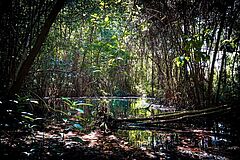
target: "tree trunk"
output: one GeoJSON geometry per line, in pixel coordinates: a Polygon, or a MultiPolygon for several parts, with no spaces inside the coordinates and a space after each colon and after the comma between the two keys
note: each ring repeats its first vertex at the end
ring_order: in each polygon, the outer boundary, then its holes
{"type": "Polygon", "coordinates": [[[213,95],[212,96],[213,81],[214,71],[215,65],[214,67],[218,51],[221,35],[224,27],[224,23],[226,15],[226,11],[225,11],[221,18],[220,26],[219,29],[216,42],[214,51],[213,56],[211,67],[209,79],[208,88],[208,99],[207,103],[210,104],[211,104],[211,100],[213,95]]]}
{"type": "Polygon", "coordinates": [[[25,78],[30,70],[33,63],[40,50],[42,45],[46,39],[49,32],[50,28],[55,20],[58,14],[63,7],[65,2],[65,0],[58,0],[54,6],[52,10],[48,16],[44,25],[39,35],[38,36],[34,46],[33,47],[30,51],[29,55],[20,67],[19,71],[16,75],[16,79],[15,80],[10,88],[8,95],[13,95],[19,91],[23,83],[25,78]]]}
{"type": "MultiPolygon", "coordinates": [[[[216,104],[220,103],[219,102],[220,92],[221,84],[222,86],[226,86],[224,84],[222,85],[222,82],[223,78],[226,79],[226,75],[224,76],[223,77],[223,72],[224,68],[226,71],[227,56],[227,52],[225,48],[223,51],[223,53],[221,65],[219,76],[218,86],[217,87],[216,100],[216,104]]],[[[231,24],[229,28],[228,33],[227,39],[230,40],[234,24],[237,17],[237,13],[239,12],[234,12],[233,5],[232,7],[232,13],[234,13],[233,18],[231,20],[231,24]]]]}

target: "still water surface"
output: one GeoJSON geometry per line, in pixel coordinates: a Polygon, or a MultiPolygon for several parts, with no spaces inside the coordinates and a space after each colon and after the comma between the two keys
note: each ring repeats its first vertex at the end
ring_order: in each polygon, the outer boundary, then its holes
{"type": "MultiPolygon", "coordinates": [[[[232,132],[231,125],[216,119],[200,118],[202,119],[193,119],[193,120],[180,123],[170,123],[152,126],[139,126],[134,123],[125,124],[125,127],[117,130],[115,132],[118,136],[122,137],[129,142],[129,144],[142,149],[143,150],[150,149],[154,151],[156,155],[160,156],[163,159],[175,159],[179,157],[182,159],[216,159],[223,160],[240,158],[239,145],[234,141],[237,135],[232,132]]],[[[173,106],[165,106],[157,102],[154,98],[136,97],[111,97],[91,98],[87,98],[78,98],[78,101],[92,104],[96,107],[89,108],[85,108],[86,112],[85,117],[94,117],[95,112],[105,106],[107,114],[108,114],[117,119],[140,118],[150,117],[159,114],[179,111],[173,106]]]]}

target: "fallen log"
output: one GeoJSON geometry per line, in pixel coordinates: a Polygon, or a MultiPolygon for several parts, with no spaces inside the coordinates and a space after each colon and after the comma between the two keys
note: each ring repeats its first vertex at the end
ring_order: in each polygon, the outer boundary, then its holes
{"type": "Polygon", "coordinates": [[[163,123],[165,123],[178,120],[184,118],[189,117],[187,118],[194,117],[195,117],[203,115],[211,114],[216,112],[216,113],[220,111],[225,109],[229,110],[232,108],[225,105],[221,106],[215,107],[213,107],[205,109],[199,110],[185,111],[177,112],[173,112],[168,114],[164,114],[162,115],[149,117],[143,118],[139,118],[121,119],[115,119],[115,122],[131,122],[148,121],[153,121],[158,120],[158,122],[163,123]]]}
{"type": "Polygon", "coordinates": [[[207,116],[214,114],[225,113],[231,110],[231,107],[227,107],[229,108],[225,108],[217,111],[206,112],[197,114],[189,115],[185,115],[181,117],[169,119],[164,120],[160,120],[148,122],[143,122],[138,124],[139,126],[143,126],[144,124],[144,126],[157,124],[166,123],[171,123],[182,122],[180,121],[185,120],[189,118],[193,118],[207,116]]]}

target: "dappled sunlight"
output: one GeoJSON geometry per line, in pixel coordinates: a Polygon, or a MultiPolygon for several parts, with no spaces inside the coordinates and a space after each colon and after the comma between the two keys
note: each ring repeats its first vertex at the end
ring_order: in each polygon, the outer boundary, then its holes
{"type": "Polygon", "coordinates": [[[28,0],[14,1],[0,1],[0,144],[0,159],[15,160],[76,160],[80,159],[99,160],[136,160],[149,159],[172,160],[240,160],[240,111],[239,107],[240,101],[240,0],[216,0],[212,1],[184,0],[116,0],[28,0]]]}

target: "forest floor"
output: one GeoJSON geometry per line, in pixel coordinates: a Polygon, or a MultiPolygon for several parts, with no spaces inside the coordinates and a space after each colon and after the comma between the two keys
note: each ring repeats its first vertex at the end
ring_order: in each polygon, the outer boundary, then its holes
{"type": "MultiPolygon", "coordinates": [[[[45,129],[41,131],[37,131],[30,135],[24,135],[24,132],[16,131],[11,133],[6,131],[1,137],[0,155],[2,160],[6,159],[11,160],[17,159],[26,160],[31,160],[35,159],[44,160],[53,160],[57,159],[68,160],[73,160],[78,159],[85,160],[100,160],[98,159],[107,160],[115,160],[125,160],[129,159],[133,160],[150,159],[200,159],[199,157],[189,156],[186,154],[180,154],[174,151],[168,152],[168,156],[166,156],[166,152],[164,153],[160,153],[150,149],[144,148],[139,148],[131,146],[128,142],[118,136],[116,136],[110,132],[108,133],[98,130],[89,131],[88,133],[77,130],[73,130],[65,131],[63,124],[53,125],[48,125],[45,129]]],[[[225,154],[226,157],[233,157],[229,154],[236,154],[235,158],[219,158],[223,160],[227,160],[239,158],[240,148],[239,147],[233,148],[231,152],[224,152],[227,150],[218,151],[218,154],[221,155],[225,154]]],[[[185,152],[190,152],[189,147],[181,147],[181,150],[185,150],[185,152]]],[[[204,159],[220,159],[217,157],[214,158],[206,155],[204,159]]],[[[195,147],[191,152],[198,152],[195,147]]]]}
{"type": "Polygon", "coordinates": [[[26,160],[31,159],[50,160],[61,159],[65,160],[72,159],[70,160],[81,159],[120,159],[156,159],[160,156],[155,155],[153,151],[149,150],[142,150],[138,148],[128,145],[128,143],[122,139],[114,135],[109,133],[107,134],[99,130],[89,131],[89,133],[83,133],[77,130],[65,131],[63,125],[54,125],[50,125],[43,131],[37,131],[29,135],[23,135],[26,133],[19,131],[9,132],[5,132],[1,134],[0,153],[1,160],[6,159],[10,160],[17,159],[22,159],[26,160]]]}
{"type": "MultiPolygon", "coordinates": [[[[163,159],[161,160],[170,159],[203,159],[191,153],[197,153],[201,152],[201,149],[192,147],[190,143],[186,143],[187,139],[182,141],[182,146],[175,146],[175,150],[170,149],[162,153],[158,152],[155,150],[147,148],[142,148],[131,146],[127,140],[120,136],[116,136],[113,132],[106,132],[96,129],[97,130],[85,129],[84,131],[73,129],[66,130],[66,124],[64,123],[55,124],[50,124],[45,127],[32,132],[26,132],[18,130],[12,131],[1,131],[0,146],[0,159],[2,160],[6,159],[11,160],[19,159],[24,160],[53,160],[57,159],[66,160],[73,160],[77,159],[88,160],[99,160],[97,159],[106,160],[115,160],[150,159],[163,159]],[[177,151],[181,150],[181,152],[177,151]]],[[[215,151],[213,149],[209,149],[210,152],[216,155],[222,155],[213,157],[211,154],[205,155],[205,159],[219,159],[223,160],[240,159],[240,146],[231,146],[233,147],[215,151]]]]}

